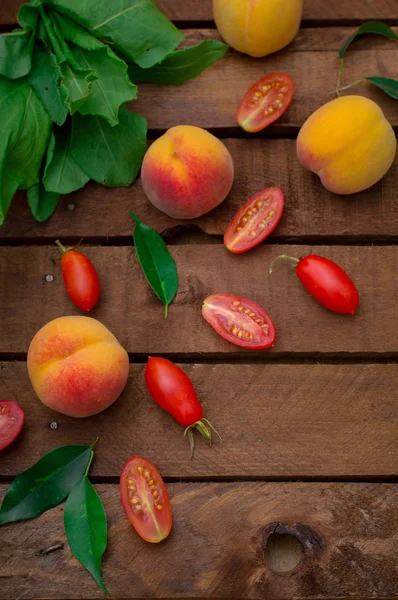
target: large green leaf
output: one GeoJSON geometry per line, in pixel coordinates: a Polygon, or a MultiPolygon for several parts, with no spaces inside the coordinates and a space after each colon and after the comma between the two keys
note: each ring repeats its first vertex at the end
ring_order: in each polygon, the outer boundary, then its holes
{"type": "Polygon", "coordinates": [[[34,518],[63,501],[84,473],[89,462],[92,450],[91,446],[71,446],[61,447],[51,451],[45,455],[32,467],[15,478],[4,498],[0,510],[0,525],[6,523],[34,518]]]}
{"type": "Polygon", "coordinates": [[[71,152],[74,159],[81,169],[92,179],[97,182],[110,187],[129,186],[137,176],[146,150],[146,138],[147,124],[144,118],[121,106],[119,113],[120,124],[112,127],[103,118],[91,116],[74,115],[72,119],[72,129],[71,152]]]}
{"type": "Polygon", "coordinates": [[[65,122],[68,112],[68,107],[66,103],[68,95],[65,87],[60,87],[59,84],[62,76],[61,71],[57,65],[55,55],[44,46],[40,44],[36,44],[32,60],[32,67],[28,77],[28,81],[33,87],[54,122],[61,126],[65,122]]]}
{"type": "Polygon", "coordinates": [[[145,81],[154,83],[160,85],[170,84],[179,85],[192,78],[196,77],[205,69],[215,62],[223,57],[228,50],[228,46],[217,40],[205,40],[200,43],[192,47],[176,51],[169,54],[159,63],[148,69],[144,69],[132,63],[129,68],[129,75],[132,81],[137,82],[145,81]]]}
{"type": "Polygon", "coordinates": [[[107,520],[105,511],[101,499],[85,474],[76,484],[70,493],[64,509],[64,522],[66,535],[71,551],[78,560],[91,573],[98,585],[105,593],[109,594],[102,580],[101,573],[101,560],[107,545],[107,520]]]}
{"type": "Polygon", "coordinates": [[[398,81],[393,79],[386,78],[374,76],[372,77],[367,77],[366,80],[369,81],[381,89],[393,98],[398,100],[398,81]]]}
{"type": "Polygon", "coordinates": [[[381,22],[370,22],[372,21],[364,23],[349,37],[343,45],[339,52],[340,59],[344,59],[343,58],[348,48],[358,35],[365,34],[375,34],[383,36],[387,38],[392,39],[398,40],[398,35],[387,25],[381,22]]]}
{"type": "Polygon", "coordinates": [[[61,128],[55,128],[50,142],[43,181],[45,189],[49,192],[60,194],[69,194],[83,187],[91,179],[82,171],[73,158],[70,151],[71,139],[71,132],[69,126],[65,126],[61,128]]]}
{"type": "Polygon", "coordinates": [[[165,306],[165,314],[167,317],[168,307],[176,295],[178,288],[178,275],[175,262],[168,250],[163,238],[154,230],[142,222],[134,213],[129,212],[136,224],[133,236],[138,259],[143,270],[146,279],[155,293],[165,306]]]}
{"type": "Polygon", "coordinates": [[[59,194],[46,191],[42,182],[38,183],[27,190],[27,200],[33,216],[38,222],[44,222],[48,220],[55,210],[59,201],[59,194]]]}
{"type": "Polygon", "coordinates": [[[89,30],[97,37],[109,43],[130,59],[144,68],[148,68],[160,61],[170,52],[175,49],[184,37],[178,30],[157,8],[154,0],[118,0],[114,3],[107,0],[56,0],[46,0],[46,5],[53,7],[89,30]]]}

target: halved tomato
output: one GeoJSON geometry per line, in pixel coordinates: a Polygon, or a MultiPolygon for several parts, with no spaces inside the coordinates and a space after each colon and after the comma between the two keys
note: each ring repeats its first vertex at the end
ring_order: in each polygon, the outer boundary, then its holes
{"type": "Polygon", "coordinates": [[[218,334],[228,341],[234,344],[248,349],[257,350],[267,348],[274,345],[276,334],[274,326],[270,317],[264,310],[251,300],[238,296],[230,294],[215,294],[206,298],[203,303],[202,310],[202,314],[205,319],[215,330],[218,334]]]}
{"type": "Polygon", "coordinates": [[[275,121],[282,116],[289,106],[292,100],[294,92],[294,84],[292,78],[287,73],[279,72],[275,72],[265,76],[258,81],[247,91],[242,100],[237,113],[237,120],[240,126],[247,132],[257,132],[263,129],[275,121]]]}
{"type": "Polygon", "coordinates": [[[236,254],[241,254],[261,243],[276,228],[281,218],[284,207],[284,195],[281,189],[276,187],[270,187],[259,192],[249,199],[238,211],[232,220],[225,233],[224,238],[224,244],[230,251],[236,254]]]}
{"type": "Polygon", "coordinates": [[[25,415],[23,410],[17,402],[9,400],[0,400],[0,451],[4,449],[12,443],[17,437],[21,431],[24,423],[25,415]]]}
{"type": "Polygon", "coordinates": [[[157,543],[167,538],[171,530],[172,524],[172,517],[168,494],[164,483],[156,467],[145,458],[134,456],[127,463],[122,472],[120,482],[120,494],[123,507],[129,520],[141,538],[152,543],[157,543]]]}

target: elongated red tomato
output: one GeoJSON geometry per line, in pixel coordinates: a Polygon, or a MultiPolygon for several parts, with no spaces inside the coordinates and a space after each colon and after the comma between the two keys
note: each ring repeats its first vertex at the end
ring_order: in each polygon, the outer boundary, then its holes
{"type": "Polygon", "coordinates": [[[145,458],[134,456],[124,465],[120,481],[120,494],[123,507],[129,520],[141,538],[152,543],[158,543],[168,537],[172,527],[172,516],[168,494],[164,483],[156,467],[145,458]]]}
{"type": "MultiPolygon", "coordinates": [[[[351,279],[341,267],[334,262],[326,258],[315,255],[309,255],[301,259],[284,255],[282,255],[276,259],[283,258],[294,261],[297,265],[296,270],[296,274],[307,290],[316,300],[325,307],[334,312],[342,314],[355,314],[359,304],[359,294],[355,285],[351,279]]],[[[272,262],[270,273],[272,272],[272,262]]]]}
{"type": "Polygon", "coordinates": [[[257,132],[265,128],[282,116],[289,106],[292,100],[294,92],[294,84],[292,78],[287,73],[279,72],[275,72],[265,76],[258,81],[247,91],[242,100],[237,113],[237,120],[240,126],[245,130],[249,132],[257,132]]]}
{"type": "Polygon", "coordinates": [[[12,443],[17,437],[21,431],[24,423],[25,415],[23,410],[17,402],[10,400],[0,400],[0,451],[4,449],[12,443]]]}
{"type": "Polygon", "coordinates": [[[61,265],[64,284],[69,297],[76,307],[85,312],[89,312],[94,308],[98,301],[100,293],[100,285],[98,275],[92,262],[82,253],[74,249],[67,249],[57,240],[56,242],[62,254],[61,265]]]}
{"type": "Polygon", "coordinates": [[[224,238],[224,244],[232,253],[239,254],[243,253],[260,244],[263,240],[267,238],[277,226],[281,218],[284,207],[284,195],[281,189],[276,187],[270,187],[259,192],[249,199],[238,211],[232,220],[225,233],[224,238]]]}
{"type": "Polygon", "coordinates": [[[249,349],[255,350],[264,349],[274,345],[276,334],[274,326],[270,317],[264,310],[251,300],[238,296],[230,294],[214,294],[205,299],[202,306],[202,314],[205,319],[215,330],[218,334],[228,341],[238,346],[249,349]]]}

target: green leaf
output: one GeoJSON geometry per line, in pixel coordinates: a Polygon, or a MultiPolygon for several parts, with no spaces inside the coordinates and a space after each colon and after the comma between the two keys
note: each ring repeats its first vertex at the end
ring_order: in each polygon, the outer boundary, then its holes
{"type": "Polygon", "coordinates": [[[151,82],[160,85],[172,84],[179,85],[192,78],[196,77],[205,69],[215,62],[223,57],[228,50],[228,46],[217,40],[205,40],[200,43],[192,47],[170,53],[159,63],[150,68],[146,69],[141,68],[137,65],[131,64],[129,68],[129,75],[131,79],[136,82],[151,82]]]}
{"type": "Polygon", "coordinates": [[[91,83],[98,78],[98,74],[90,69],[84,71],[73,68],[69,63],[66,62],[59,64],[59,68],[62,74],[61,87],[63,89],[66,96],[66,102],[69,108],[70,115],[73,115],[84,103],[92,93],[91,83]]]}
{"type": "Polygon", "coordinates": [[[43,183],[46,190],[57,194],[69,194],[83,187],[90,179],[79,167],[72,156],[70,149],[71,145],[71,129],[67,126],[60,128],[54,128],[48,151],[43,183]]]}
{"type": "Polygon", "coordinates": [[[0,509],[0,524],[30,519],[39,515],[63,501],[84,473],[90,459],[92,450],[91,446],[81,446],[71,445],[58,448],[47,453],[32,467],[16,477],[7,492],[0,509]]]}
{"type": "Polygon", "coordinates": [[[375,34],[383,36],[389,39],[393,39],[397,40],[398,36],[389,26],[381,22],[365,22],[348,38],[340,50],[338,55],[342,60],[348,48],[358,35],[365,34],[375,34]]]}
{"type": "Polygon", "coordinates": [[[61,71],[56,63],[56,56],[43,45],[36,44],[32,60],[32,67],[28,77],[28,81],[32,86],[48,112],[52,120],[60,126],[65,122],[68,112],[68,107],[66,103],[68,95],[65,87],[59,87],[62,75],[61,71]]]}
{"type": "Polygon", "coordinates": [[[113,2],[105,0],[46,0],[46,5],[56,8],[60,12],[74,20],[97,37],[109,43],[130,59],[144,68],[148,68],[160,61],[170,52],[174,50],[184,37],[173,24],[159,11],[153,0],[120,0],[113,2]]]}
{"type": "Polygon", "coordinates": [[[168,307],[176,295],[178,288],[178,275],[175,261],[169,252],[165,243],[161,236],[154,230],[142,222],[134,213],[129,212],[136,225],[133,236],[137,254],[139,261],[145,276],[149,284],[155,293],[165,306],[165,314],[167,318],[168,307]]]}
{"type": "Polygon", "coordinates": [[[107,520],[105,511],[101,499],[85,474],[76,484],[70,493],[64,509],[64,522],[67,539],[72,553],[83,566],[90,572],[100,588],[107,594],[110,594],[103,583],[101,575],[101,560],[107,545],[107,520]]]}
{"type": "Polygon", "coordinates": [[[59,201],[59,194],[49,192],[45,189],[43,184],[40,182],[27,190],[27,200],[33,216],[38,222],[44,222],[48,220],[55,210],[59,201]]]}
{"type": "Polygon", "coordinates": [[[0,35],[0,74],[12,79],[20,78],[28,74],[31,68],[31,60],[35,39],[35,32],[30,29],[18,29],[13,32],[0,35]]]}
{"type": "Polygon", "coordinates": [[[369,81],[381,89],[394,99],[398,99],[398,81],[393,79],[386,78],[374,76],[375,77],[367,77],[366,80],[369,81]]]}
{"type": "Polygon", "coordinates": [[[145,119],[121,106],[119,113],[120,124],[112,127],[101,117],[74,115],[72,119],[72,129],[71,152],[74,159],[81,169],[92,179],[109,187],[128,186],[132,183],[138,174],[146,149],[146,138],[147,124],[145,119]]]}

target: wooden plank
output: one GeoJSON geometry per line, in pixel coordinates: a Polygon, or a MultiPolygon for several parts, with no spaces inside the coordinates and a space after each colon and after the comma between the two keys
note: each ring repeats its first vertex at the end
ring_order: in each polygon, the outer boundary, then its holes
{"type": "Polygon", "coordinates": [[[395,391],[398,386],[398,364],[321,365],[317,364],[253,364],[249,365],[203,364],[181,365],[193,382],[204,408],[206,417],[212,422],[222,436],[222,443],[217,442],[210,449],[197,433],[195,458],[191,461],[187,441],[180,426],[151,400],[145,386],[144,365],[132,364],[128,384],[121,398],[107,411],[90,419],[73,419],[47,409],[37,398],[28,378],[26,363],[0,363],[0,398],[15,398],[26,411],[26,421],[23,432],[16,442],[1,454],[0,477],[11,477],[28,468],[46,452],[58,446],[69,444],[86,444],[100,436],[92,474],[112,481],[117,480],[128,454],[145,455],[157,465],[165,477],[184,478],[203,477],[210,478],[230,477],[283,478],[344,478],[397,477],[397,446],[398,410],[395,391]],[[54,421],[59,427],[53,431],[48,425],[54,421]]]}
{"type": "Polygon", "coordinates": [[[105,240],[109,237],[131,236],[132,223],[127,211],[132,210],[145,222],[162,233],[192,223],[207,233],[222,235],[234,214],[244,201],[259,190],[272,185],[280,186],[285,192],[286,202],[284,216],[273,236],[277,238],[316,238],[324,235],[330,239],[344,237],[353,239],[359,236],[368,239],[396,238],[398,233],[398,214],[395,190],[395,184],[398,178],[398,160],[380,182],[368,190],[353,196],[338,196],[330,193],[322,186],[317,176],[304,170],[296,159],[295,140],[277,139],[226,139],[225,142],[232,155],[235,166],[235,183],[227,199],[215,210],[199,219],[190,222],[171,219],[153,207],[146,198],[139,179],[132,187],[110,189],[91,183],[79,192],[63,197],[54,216],[46,224],[38,224],[33,218],[27,205],[25,192],[20,192],[15,198],[4,225],[0,230],[0,240],[6,241],[10,238],[35,240],[54,239],[58,237],[75,238],[88,237],[105,240]]]}
{"type": "MultiPolygon", "coordinates": [[[[156,545],[148,544],[139,538],[125,517],[120,502],[118,485],[97,486],[108,515],[109,542],[103,563],[104,581],[114,598],[237,598],[255,600],[277,600],[315,598],[319,600],[339,598],[398,598],[398,487],[393,485],[340,484],[253,483],[175,483],[168,486],[174,518],[172,533],[166,542],[156,545]],[[303,539],[307,549],[302,553],[301,546],[294,562],[302,561],[290,576],[279,576],[264,563],[264,548],[269,540],[269,531],[282,531],[280,521],[303,539]]],[[[29,598],[99,598],[104,596],[85,569],[72,557],[65,538],[61,506],[31,522],[13,524],[1,528],[0,573],[3,600],[13,600],[25,592],[29,598]],[[47,554],[42,552],[55,544],[64,544],[63,549],[47,554]]],[[[281,558],[290,563],[293,556],[283,553],[281,558]]],[[[275,537],[281,547],[281,535],[277,533],[272,538],[275,547],[275,537]]]]}
{"type": "MultiPolygon", "coordinates": [[[[275,347],[259,353],[266,360],[281,354],[348,353],[394,353],[398,350],[394,325],[397,321],[398,271],[398,255],[394,247],[321,247],[263,245],[244,255],[232,255],[221,245],[171,246],[171,251],[177,262],[180,280],[179,290],[168,319],[164,319],[163,307],[146,283],[133,249],[129,247],[86,248],[87,252],[97,267],[102,283],[102,301],[91,314],[109,326],[129,352],[137,356],[153,353],[171,353],[197,355],[205,352],[208,356],[254,356],[251,352],[240,349],[219,337],[201,316],[201,304],[205,297],[216,292],[233,293],[248,297],[264,307],[272,316],[278,334],[275,347]],[[280,254],[303,256],[311,252],[326,256],[340,264],[356,282],[361,296],[361,306],[356,316],[338,315],[325,309],[309,296],[289,265],[279,263],[272,278],[268,277],[268,268],[271,261],[280,254]]],[[[32,337],[40,327],[53,318],[78,312],[71,304],[65,293],[58,265],[54,265],[51,259],[57,255],[56,247],[3,247],[0,251],[0,353],[25,353],[32,337]],[[56,280],[47,284],[46,274],[53,274],[56,280]]]]}
{"type": "MultiPolygon", "coordinates": [[[[303,18],[308,23],[319,23],[326,22],[338,25],[342,22],[350,21],[381,20],[398,21],[398,8],[395,0],[352,0],[348,2],[344,0],[305,0],[303,18]]],[[[213,21],[212,6],[212,0],[164,0],[156,0],[159,7],[171,20],[190,22],[188,21],[213,21]]],[[[0,24],[12,24],[16,22],[17,11],[25,0],[2,0],[0,8],[0,24]]]]}

